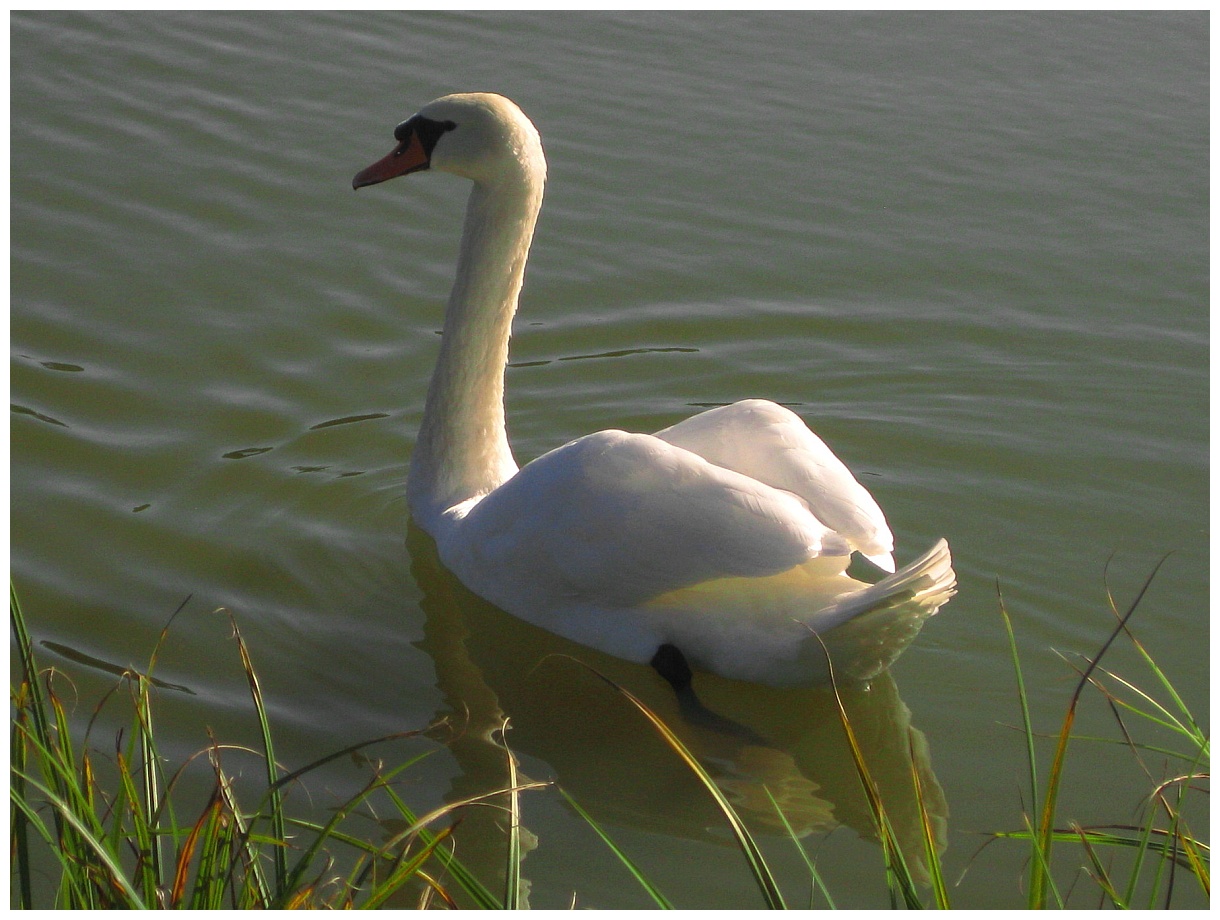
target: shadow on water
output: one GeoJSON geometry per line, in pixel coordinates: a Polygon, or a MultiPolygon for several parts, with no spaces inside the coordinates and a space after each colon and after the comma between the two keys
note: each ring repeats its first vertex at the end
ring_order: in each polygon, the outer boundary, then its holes
{"type": "MultiPolygon", "coordinates": [[[[589,667],[628,689],[659,715],[706,767],[755,835],[786,835],[770,800],[773,796],[798,836],[821,835],[844,825],[866,839],[875,839],[874,823],[853,762],[832,691],[827,687],[778,689],[696,673],[695,686],[704,705],[746,731],[727,731],[685,720],[673,689],[650,667],[623,661],[557,636],[502,612],[466,590],[440,563],[432,539],[412,525],[407,542],[426,620],[421,647],[432,657],[451,721],[460,729],[450,746],[461,772],[450,785],[450,802],[507,785],[505,754],[495,741],[506,718],[511,726],[507,740],[531,780],[555,780],[601,824],[618,825],[693,839],[732,844],[725,821],[710,797],[632,705],[589,671],[589,667]]],[[[912,755],[940,847],[944,848],[948,808],[932,768],[925,736],[911,725],[911,715],[888,671],[868,683],[840,686],[840,696],[904,852],[917,877],[924,871],[919,813],[912,778],[912,755]]],[[[490,867],[503,867],[503,830],[492,827],[504,815],[480,808],[465,824],[486,823],[478,841],[465,838],[465,855],[482,849],[490,867]]]]}

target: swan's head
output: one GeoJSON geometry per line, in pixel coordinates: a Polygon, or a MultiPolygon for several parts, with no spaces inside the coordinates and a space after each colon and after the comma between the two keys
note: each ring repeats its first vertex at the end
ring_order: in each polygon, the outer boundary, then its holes
{"type": "Polygon", "coordinates": [[[545,176],[545,161],[537,130],[516,104],[502,96],[487,93],[449,95],[435,100],[395,128],[394,136],[398,144],[389,155],[357,174],[353,180],[353,189],[374,184],[399,176],[431,168],[446,171],[479,182],[492,182],[507,172],[541,178],[545,176]]]}

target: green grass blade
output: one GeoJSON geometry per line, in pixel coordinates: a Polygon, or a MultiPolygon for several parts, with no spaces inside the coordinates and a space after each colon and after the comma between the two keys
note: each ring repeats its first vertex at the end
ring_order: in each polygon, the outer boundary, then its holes
{"type": "MultiPolygon", "coordinates": [[[[1092,844],[1125,848],[1136,848],[1145,845],[1141,837],[1147,829],[1148,838],[1147,845],[1152,851],[1166,855],[1172,855],[1175,835],[1164,829],[1150,828],[1132,825],[1107,825],[1103,826],[1081,826],[1088,835],[1092,844]]],[[[1034,836],[1027,826],[1027,830],[1000,832],[993,832],[989,836],[996,839],[1031,840],[1034,836]]],[[[1076,830],[1060,828],[1052,832],[1057,841],[1072,841],[1080,838],[1076,830]]],[[[1178,865],[1189,867],[1189,862],[1184,855],[1178,858],[1178,865]]],[[[1207,847],[1195,841],[1195,846],[1203,850],[1207,847]]]]}
{"type": "Polygon", "coordinates": [[[1163,560],[1152,571],[1126,613],[1120,619],[1099,651],[1090,661],[1075,687],[1062,723],[1048,778],[1046,794],[1043,803],[1036,846],[1040,851],[1040,858],[1033,862],[1037,872],[1031,873],[1030,898],[1032,907],[1044,908],[1047,891],[1047,878],[1045,873],[1049,872],[1057,798],[1066,761],[1066,753],[1080,698],[1103,657],[1120,634],[1127,631],[1127,626],[1163,560]]]}
{"type": "MultiPolygon", "coordinates": [[[[10,835],[11,867],[17,883],[17,905],[19,909],[32,909],[33,902],[29,831],[27,819],[24,812],[13,801],[10,805],[10,835]]],[[[27,729],[29,714],[26,710],[29,698],[27,683],[23,681],[11,704],[15,714],[10,731],[10,779],[11,795],[17,799],[24,799],[27,792],[22,775],[27,768],[27,757],[28,749],[22,732],[27,729]]]]}
{"type": "Polygon", "coordinates": [[[614,689],[637,708],[653,726],[667,744],[679,757],[699,780],[715,801],[726,818],[768,907],[772,909],[787,909],[779,887],[756,842],[750,834],[744,822],[712,778],[693,755],[672,731],[649,707],[623,687],[588,666],[580,664],[614,689]]]}
{"type": "MultiPolygon", "coordinates": [[[[277,788],[282,788],[329,763],[349,756],[372,746],[395,740],[402,740],[420,736],[425,733],[417,730],[395,732],[376,738],[356,743],[317,759],[304,766],[284,774],[277,779],[273,785],[277,788]]],[[[410,766],[427,754],[412,759],[401,766],[410,766]]]]}
{"type": "Polygon", "coordinates": [[[911,774],[916,796],[916,801],[925,851],[925,856],[936,906],[940,909],[951,909],[934,830],[925,802],[922,782],[919,775],[913,730],[908,727],[908,744],[911,766],[911,774]]]}
{"type": "Polygon", "coordinates": [[[130,829],[122,835],[136,851],[137,857],[134,870],[135,878],[142,889],[144,902],[156,906],[159,880],[155,870],[156,833],[154,827],[149,823],[148,815],[141,806],[136,781],[133,777],[129,759],[119,753],[116,757],[120,788],[127,807],[125,815],[131,819],[130,829]]]}
{"type": "MultiPolygon", "coordinates": [[[[54,792],[26,774],[25,779],[30,786],[34,787],[74,831],[82,850],[64,854],[65,861],[79,861],[86,857],[92,857],[97,867],[105,870],[106,875],[103,881],[108,888],[122,897],[120,903],[114,906],[142,909],[148,905],[131,885],[114,855],[108,851],[103,841],[98,838],[91,827],[75,813],[73,807],[54,792]]],[[[36,814],[26,802],[13,799],[26,814],[28,819],[36,814]]]]}
{"type": "MultiPolygon", "coordinates": [[[[218,747],[213,743],[209,756],[224,805],[234,827],[234,840],[230,845],[234,854],[229,859],[229,884],[235,888],[240,884],[247,895],[248,907],[268,908],[274,900],[274,892],[270,881],[267,877],[259,853],[250,843],[253,826],[243,815],[230,779],[223,772],[220,765],[218,747]],[[240,882],[235,877],[239,866],[244,867],[245,873],[240,882]]],[[[283,846],[282,840],[272,844],[277,847],[283,846]]]]}
{"type": "MultiPolygon", "coordinates": [[[[10,746],[10,771],[12,795],[22,801],[25,796],[25,784],[22,775],[26,767],[28,750],[21,727],[32,722],[32,731],[49,744],[49,732],[30,639],[15,587],[10,580],[10,622],[18,649],[21,677],[18,692],[12,695],[12,705],[16,715],[12,724],[10,746]]],[[[13,859],[16,863],[19,896],[18,905],[25,910],[33,907],[31,868],[29,853],[29,828],[25,811],[14,802],[10,806],[10,834],[13,859]]]]}
{"type": "MultiPolygon", "coordinates": [[[[285,908],[293,893],[302,885],[312,866],[337,827],[358,805],[366,800],[371,793],[380,787],[382,780],[378,777],[373,777],[357,795],[338,808],[334,809],[330,817],[300,854],[295,863],[287,869],[284,879],[277,884],[275,896],[271,906],[280,909],[285,908]]],[[[277,829],[274,833],[275,842],[284,840],[283,834],[277,829]]],[[[278,852],[283,849],[282,845],[276,845],[273,851],[278,852]]]]}
{"type": "Polygon", "coordinates": [[[232,813],[228,811],[222,776],[218,774],[207,802],[179,847],[175,863],[174,883],[168,900],[171,906],[188,909],[221,909],[225,907],[224,893],[230,881],[230,867],[238,862],[239,854],[233,845],[236,822],[232,813]],[[191,878],[192,862],[194,865],[193,884],[191,878]]]}
{"type": "Polygon", "coordinates": [[[1024,682],[1021,664],[1011,620],[997,584],[997,594],[999,601],[999,607],[1006,633],[1012,659],[1026,745],[1026,757],[1029,774],[1031,806],[1037,812],[1040,786],[1037,773],[1037,760],[1034,742],[1035,735],[1029,710],[1028,697],[1024,682]]]}
{"type": "Polygon", "coordinates": [[[837,909],[830,892],[812,860],[809,856],[780,806],[768,788],[764,786],[764,790],[786,832],[805,864],[810,874],[811,883],[810,902],[810,910],[814,907],[814,894],[820,891],[829,909],[837,909]]]}
{"type": "Polygon", "coordinates": [[[1183,834],[1179,838],[1184,852],[1192,870],[1206,896],[1210,897],[1210,875],[1207,861],[1203,858],[1201,850],[1206,848],[1201,845],[1188,834],[1183,834]]]}
{"type": "MultiPolygon", "coordinates": [[[[1181,707],[1185,720],[1176,716],[1149,694],[1126,679],[1102,667],[1101,672],[1148,703],[1155,713],[1138,707],[1132,703],[1111,694],[1098,682],[1094,680],[1094,685],[1109,699],[1116,705],[1131,713],[1139,716],[1149,722],[1182,736],[1196,748],[1196,753],[1189,755],[1176,754],[1180,759],[1187,760],[1196,758],[1207,759],[1210,755],[1210,744],[1208,739],[1200,733],[1199,728],[1188,711],[1181,707]]],[[[1127,743],[1133,744],[1124,732],[1127,743]]]]}
{"type": "MultiPolygon", "coordinates": [[[[467,895],[482,909],[503,909],[504,905],[475,877],[471,871],[446,848],[442,847],[434,851],[435,858],[453,878],[467,895]]],[[[388,796],[408,826],[418,826],[419,820],[414,813],[401,799],[392,787],[387,785],[386,790],[388,796]]],[[[427,844],[432,841],[432,833],[425,827],[420,827],[419,831],[420,839],[427,844]]]]}
{"type": "Polygon", "coordinates": [[[224,897],[228,875],[227,867],[236,851],[234,847],[234,824],[226,813],[221,792],[218,787],[214,794],[214,803],[206,816],[208,822],[202,836],[196,868],[195,882],[191,895],[189,906],[193,909],[224,909],[224,897]]]}
{"type": "Polygon", "coordinates": [[[1086,834],[1081,827],[1073,822],[1072,828],[1076,832],[1084,850],[1089,859],[1093,869],[1093,878],[1110,900],[1114,906],[1120,909],[1127,909],[1129,905],[1118,893],[1100,859],[1091,843],[1090,835],[1086,834]]]}
{"type": "MultiPolygon", "coordinates": [[[[42,839],[47,849],[58,861],[61,867],[60,886],[60,903],[67,908],[85,905],[90,899],[86,890],[91,882],[84,876],[84,868],[76,858],[62,846],[62,832],[49,830],[25,793],[18,795],[15,786],[11,786],[10,792],[11,806],[26,819],[27,826],[34,834],[42,839]]],[[[58,813],[53,810],[56,826],[61,823],[58,813]]]]}
{"type": "MultiPolygon", "coordinates": [[[[390,781],[409,766],[408,762],[383,775],[375,774],[361,791],[334,811],[326,824],[313,829],[313,839],[289,872],[287,884],[281,888],[281,903],[286,904],[282,899],[284,894],[291,892],[301,885],[311,865],[327,841],[336,839],[338,824],[375,792],[389,788],[390,781]]],[[[416,836],[432,821],[467,803],[499,795],[514,790],[498,790],[491,793],[438,809],[399,833],[373,852],[380,858],[388,849],[416,836]]],[[[538,783],[523,784],[519,789],[537,788],[546,785],[538,783]]]]}
{"type": "Polygon", "coordinates": [[[140,748],[140,799],[132,799],[132,805],[143,809],[141,820],[150,831],[146,840],[148,859],[143,874],[146,880],[146,901],[154,904],[158,892],[169,887],[163,845],[163,835],[157,832],[160,796],[159,757],[155,744],[149,682],[141,675],[134,679],[136,723],[133,731],[140,748]]]}
{"type": "MultiPolygon", "coordinates": [[[[349,843],[376,856],[382,856],[391,848],[416,836],[428,843],[433,839],[428,833],[427,826],[468,806],[485,805],[491,800],[510,793],[545,788],[551,784],[543,782],[525,782],[515,787],[474,795],[445,805],[416,819],[410,826],[396,834],[379,849],[374,849],[356,839],[347,839],[349,843]]],[[[500,902],[462,866],[456,858],[444,848],[436,848],[433,852],[439,862],[451,871],[481,908],[504,909],[505,905],[500,902]]],[[[330,836],[336,836],[338,832],[332,832],[330,836]]]]}
{"type": "MultiPolygon", "coordinates": [[[[388,882],[394,888],[416,875],[451,906],[456,906],[441,886],[420,869],[425,859],[435,859],[460,880],[483,906],[500,906],[442,844],[452,829],[434,833],[421,826],[412,827],[391,844],[375,845],[338,831],[338,825],[376,789],[389,793],[410,824],[418,821],[387,783],[424,754],[375,779],[310,839],[290,871],[287,843],[286,787],[310,770],[374,743],[420,734],[400,732],[344,749],[284,776],[275,760],[267,711],[248,649],[234,622],[234,633],[260,725],[268,783],[262,809],[249,816],[239,808],[233,786],[219,765],[220,746],[214,741],[167,776],[157,749],[152,697],[153,679],[133,671],[122,674],[132,707],[131,730],[112,754],[114,790],[104,790],[94,772],[95,756],[89,742],[92,727],[104,705],[124,683],[109,691],[94,711],[85,730],[77,764],[68,712],[50,680],[42,681],[15,590],[10,587],[14,642],[23,665],[22,678],[11,687],[12,705],[10,783],[14,904],[33,908],[38,891],[31,868],[37,861],[31,847],[44,847],[59,862],[55,906],[77,908],[150,907],[223,908],[264,908],[276,906],[352,906],[355,889],[323,874],[307,877],[319,865],[332,865],[331,853],[321,850],[324,844],[350,845],[388,868],[388,882]],[[173,788],[194,758],[207,753],[217,777],[211,798],[194,822],[180,828],[173,817],[173,788]],[[423,854],[409,852],[417,837],[424,839],[423,854]]],[[[515,825],[520,826],[520,791],[545,784],[519,784],[458,803],[454,807],[508,794],[515,825]]],[[[367,893],[376,906],[390,894],[384,874],[367,893]]],[[[150,674],[168,630],[168,623],[148,664],[150,674]]],[[[425,817],[425,823],[451,810],[449,806],[425,817]]]]}
{"type": "Polygon", "coordinates": [[[831,670],[831,686],[854,765],[872,815],[885,860],[887,874],[891,887],[892,906],[897,907],[897,894],[908,909],[922,909],[923,905],[918,895],[916,884],[907,864],[877,787],[871,775],[835,682],[833,670],[827,653],[828,666],[831,670]]]}
{"type": "Polygon", "coordinates": [[[516,758],[508,746],[506,737],[509,726],[507,718],[501,726],[500,735],[507,762],[509,786],[509,824],[507,846],[507,858],[504,902],[507,909],[518,910],[522,909],[521,883],[520,869],[522,860],[520,837],[520,798],[517,790],[518,780],[516,758]]]}
{"type": "Polygon", "coordinates": [[[1053,825],[1057,807],[1057,798],[1076,709],[1075,696],[1064,717],[1048,775],[1048,782],[1034,843],[1037,858],[1031,861],[1031,876],[1029,896],[1029,907],[1036,909],[1045,909],[1048,889],[1052,845],[1054,840],[1053,825]]]}
{"type": "Polygon", "coordinates": [[[601,839],[640,885],[659,909],[673,909],[673,905],[643,873],[624,851],[620,849],[586,810],[562,787],[558,787],[560,793],[567,802],[601,839]]]}
{"type": "Polygon", "coordinates": [[[883,852],[892,907],[897,909],[899,896],[908,909],[922,909],[923,905],[918,896],[917,887],[889,818],[877,786],[873,780],[840,694],[830,653],[821,637],[811,630],[812,635],[822,648],[830,678],[830,686],[855,770],[865,796],[883,852]]]}
{"type": "Polygon", "coordinates": [[[17,643],[22,675],[28,689],[29,703],[27,710],[34,724],[34,733],[47,748],[52,744],[49,721],[46,716],[46,704],[38,678],[38,669],[33,653],[32,644],[14,585],[10,581],[10,621],[17,643]]]}
{"type": "Polygon", "coordinates": [[[281,845],[273,848],[272,852],[276,883],[276,889],[282,897],[288,875],[288,862],[286,828],[276,762],[269,721],[259,681],[249,653],[235,618],[230,611],[224,610],[230,621],[244,672],[246,676],[258,719],[262,739],[270,800],[269,815],[274,835],[281,845]]]}
{"type": "Polygon", "coordinates": [[[362,909],[380,909],[388,899],[409,880],[419,874],[422,867],[438,847],[452,832],[452,828],[446,828],[436,834],[422,850],[397,866],[388,878],[376,885],[361,905],[362,909]]]}
{"type": "MultiPolygon", "coordinates": [[[[22,680],[19,692],[13,697],[21,703],[13,726],[27,726],[20,734],[25,742],[9,749],[17,752],[23,767],[31,764],[30,752],[61,801],[78,802],[80,797],[69,735],[61,729],[67,723],[59,706],[55,728],[47,711],[54,702],[50,686],[44,691],[33,649],[32,641],[14,584],[10,580],[10,623],[16,642],[22,680]]],[[[27,809],[14,807],[12,827],[21,877],[20,888],[23,898],[33,898],[29,873],[27,809]]],[[[57,809],[53,814],[57,853],[66,845],[70,853],[75,847],[73,832],[57,809]]],[[[85,899],[73,906],[91,907],[91,887],[72,886],[73,897],[85,899]]],[[[26,793],[25,770],[11,774],[11,790],[26,793]]]]}
{"type": "Polygon", "coordinates": [[[1048,896],[1053,896],[1060,910],[1064,907],[1064,903],[1060,895],[1050,870],[1050,865],[1047,859],[1047,850],[1041,846],[1042,832],[1035,829],[1029,816],[1024,816],[1026,826],[1025,839],[1031,840],[1031,861],[1038,861],[1042,887],[1038,895],[1040,900],[1035,904],[1033,891],[1029,893],[1027,897],[1030,908],[1045,909],[1048,896]]]}
{"type": "MultiPolygon", "coordinates": [[[[75,764],[57,744],[57,732],[52,730],[49,749],[32,733],[24,733],[24,740],[33,753],[32,764],[39,768],[47,785],[32,779],[32,773],[24,771],[19,774],[19,784],[11,784],[11,796],[18,787],[32,787],[38,793],[47,793],[50,788],[56,790],[52,802],[55,833],[54,850],[68,858],[60,863],[65,867],[64,890],[69,899],[68,907],[89,909],[104,906],[108,892],[92,884],[89,873],[95,863],[90,856],[90,844],[82,837],[80,827],[86,828],[90,838],[106,838],[98,817],[88,806],[88,797],[82,788],[75,764]]],[[[28,804],[28,798],[22,798],[21,805],[28,804]]],[[[53,705],[59,703],[50,693],[53,705]]],[[[23,813],[28,818],[29,810],[22,808],[23,813]]],[[[30,789],[23,788],[23,792],[28,796],[30,789]]]]}
{"type": "MultiPolygon", "coordinates": [[[[1130,630],[1126,630],[1130,640],[1149,668],[1173,702],[1189,727],[1183,726],[1194,738],[1198,745],[1210,747],[1204,731],[1199,725],[1167,676],[1154,660],[1143,645],[1130,630]]],[[[1136,600],[1137,605],[1161,566],[1170,558],[1168,553],[1157,563],[1136,600]]],[[[1107,585],[1107,597],[1111,611],[1116,618],[1122,619],[1115,601],[1107,585]]]]}

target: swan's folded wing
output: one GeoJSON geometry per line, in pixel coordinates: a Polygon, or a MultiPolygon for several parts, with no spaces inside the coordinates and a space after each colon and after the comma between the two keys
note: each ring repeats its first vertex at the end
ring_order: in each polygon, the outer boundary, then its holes
{"type": "Polygon", "coordinates": [[[656,437],[700,455],[712,463],[736,471],[774,487],[800,496],[819,520],[886,569],[893,572],[893,537],[879,505],[827,445],[792,411],[766,400],[752,399],[705,411],[657,433],[656,437]]]}
{"type": "Polygon", "coordinates": [[[820,555],[848,556],[847,543],[823,526],[798,498],[651,436],[606,430],[574,441],[527,464],[518,474],[474,506],[441,551],[447,562],[474,590],[502,606],[521,606],[532,595],[595,602],[611,606],[631,606],[666,592],[717,577],[773,575],[820,555]]]}

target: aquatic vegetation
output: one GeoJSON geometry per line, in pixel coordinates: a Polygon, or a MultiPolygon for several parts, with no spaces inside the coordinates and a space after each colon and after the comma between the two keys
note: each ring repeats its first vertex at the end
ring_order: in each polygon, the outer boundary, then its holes
{"type": "MultiPolygon", "coordinates": [[[[1042,736],[1033,723],[1011,620],[1001,598],[1000,611],[1011,649],[1029,771],[1031,813],[1024,813],[1020,830],[993,833],[991,841],[1021,841],[1029,848],[1028,879],[1024,889],[1028,908],[1067,907],[1070,888],[1076,888],[1082,870],[1095,886],[1096,906],[1123,908],[1171,908],[1178,885],[1196,883],[1206,897],[1210,895],[1210,847],[1190,827],[1183,808],[1188,796],[1208,793],[1210,741],[1164,672],[1130,630],[1128,625],[1156,572],[1155,568],[1127,610],[1120,612],[1111,595],[1107,595],[1116,623],[1098,653],[1075,666],[1079,676],[1058,730],[1049,769],[1041,782],[1037,748],[1042,736]],[[1117,743],[1127,746],[1152,785],[1139,822],[1088,826],[1060,815],[1058,795],[1068,763],[1069,742],[1087,740],[1072,734],[1083,691],[1091,687],[1101,694],[1112,713],[1122,736],[1117,743]],[[1103,657],[1120,636],[1126,636],[1150,671],[1164,701],[1100,665],[1103,657]],[[1139,742],[1135,719],[1174,734],[1181,745],[1175,749],[1139,742]],[[1178,764],[1179,770],[1161,778],[1145,763],[1144,754],[1154,753],[1178,764]],[[1065,855],[1061,850],[1066,843],[1077,849],[1065,855]]],[[[891,906],[919,909],[952,907],[940,851],[923,798],[919,770],[911,770],[923,820],[923,853],[904,853],[846,712],[840,703],[841,722],[873,817],[882,853],[891,906]]],[[[714,796],[740,839],[747,862],[769,907],[785,906],[769,870],[730,803],[715,788],[715,782],[666,726],[625,690],[618,688],[651,722],[714,796]]],[[[796,834],[789,835],[805,857],[810,875],[810,889],[824,899],[823,907],[836,907],[831,895],[796,834]]]]}
{"type": "MultiPolygon", "coordinates": [[[[12,689],[11,780],[12,906],[78,908],[217,908],[376,907],[384,904],[452,907],[515,908],[528,906],[521,793],[552,784],[521,781],[513,753],[504,745],[508,785],[416,815],[397,791],[404,775],[436,746],[405,756],[391,769],[363,754],[372,748],[421,738],[422,732],[403,732],[348,747],[291,772],[277,764],[268,716],[251,655],[234,621],[233,634],[257,719],[262,749],[254,751],[214,740],[170,773],[156,743],[152,689],[160,682],[152,676],[164,631],[143,672],[126,671],[94,712],[83,738],[77,741],[60,691],[64,674],[38,666],[15,590],[9,600],[21,678],[12,689]],[[503,870],[494,891],[454,856],[452,837],[465,807],[492,806],[504,815],[503,870]],[[361,756],[369,771],[364,787],[321,821],[299,817],[290,799],[303,778],[338,758],[361,756]],[[118,696],[131,707],[130,726],[107,755],[92,743],[91,731],[101,709],[118,696]],[[265,766],[265,781],[253,806],[242,803],[248,781],[237,782],[225,758],[256,756],[265,766]],[[205,762],[213,774],[207,795],[185,795],[181,777],[197,761],[205,762]],[[394,818],[377,822],[381,840],[352,819],[374,813],[394,818]]],[[[1027,877],[1020,889],[1028,907],[1065,907],[1089,898],[1095,906],[1169,908],[1185,884],[1210,893],[1210,847],[1188,820],[1198,796],[1207,794],[1210,740],[1166,675],[1128,627],[1155,570],[1131,604],[1121,612],[1111,597],[1114,626],[1098,653],[1071,663],[1078,675],[1046,766],[1038,752],[1048,737],[1034,725],[1011,620],[1001,597],[999,611],[1009,640],[1028,769],[1027,805],[1015,829],[993,833],[984,846],[1022,846],[1028,851],[1027,877]],[[1059,796],[1072,744],[1108,742],[1075,733],[1078,709],[1088,689],[1098,694],[1114,719],[1120,738],[1149,780],[1149,792],[1137,821],[1085,826],[1065,815],[1059,796]],[[1102,667],[1103,656],[1124,636],[1149,670],[1153,691],[1102,667]],[[1136,740],[1151,734],[1170,737],[1174,744],[1136,740]]],[[[942,859],[942,846],[917,768],[910,771],[922,821],[922,851],[897,834],[837,686],[841,725],[873,820],[890,902],[895,907],[952,907],[951,887],[942,859]]],[[[792,906],[760,844],[717,781],[663,720],[628,690],[602,677],[692,772],[719,809],[767,908],[792,906]]],[[[674,906],[648,874],[568,791],[557,791],[599,837],[657,908],[674,906]]],[[[776,814],[808,870],[806,907],[837,906],[813,856],[773,796],[776,814]]]]}
{"type": "MultiPolygon", "coordinates": [[[[109,757],[91,744],[88,730],[83,743],[74,741],[67,710],[57,688],[64,675],[39,669],[15,590],[10,593],[10,609],[22,680],[12,689],[11,782],[12,906],[24,908],[131,909],[148,908],[237,909],[378,907],[410,885],[420,905],[436,900],[452,905],[456,890],[478,907],[499,907],[515,903],[512,891],[504,901],[485,889],[443,846],[454,825],[430,831],[464,805],[502,795],[503,790],[417,816],[396,793],[395,780],[427,754],[416,754],[389,770],[365,757],[371,773],[363,789],[333,810],[324,824],[294,816],[288,800],[292,788],[322,765],[376,746],[419,736],[421,732],[402,732],[345,748],[298,769],[283,772],[276,761],[267,712],[251,656],[234,621],[233,635],[249,685],[263,745],[257,752],[214,740],[168,775],[157,746],[151,689],[157,649],[143,672],[124,673],[110,696],[126,695],[132,721],[124,743],[121,732],[109,757]],[[266,785],[253,807],[240,802],[237,781],[222,759],[237,752],[258,756],[266,766],[266,785]],[[205,758],[215,777],[199,810],[182,807],[180,782],[186,769],[198,758],[205,758]],[[370,840],[367,824],[352,832],[348,820],[374,801],[393,815],[400,829],[382,840],[370,840]],[[48,892],[44,879],[58,871],[58,881],[48,892]]],[[[108,701],[101,701],[89,725],[108,701]]]]}
{"type": "Polygon", "coordinates": [[[1035,744],[1037,736],[1031,718],[1010,618],[1001,598],[1000,609],[1011,646],[1028,755],[1031,813],[1025,813],[1023,829],[994,836],[1027,841],[1030,847],[1028,907],[1064,906],[1066,897],[1053,872],[1055,844],[1065,842],[1079,845],[1086,869],[1106,905],[1123,908],[1171,907],[1179,869],[1186,869],[1207,896],[1210,892],[1210,848],[1191,831],[1182,808],[1188,793],[1206,793],[1209,781],[1210,741],[1161,668],[1130,630],[1128,625],[1161,564],[1157,564],[1126,611],[1120,612],[1111,594],[1107,595],[1116,624],[1098,652],[1075,667],[1080,674],[1060,725],[1045,783],[1040,783],[1035,744]],[[1057,811],[1058,797],[1080,700],[1088,686],[1099,692],[1108,704],[1126,745],[1152,784],[1140,822],[1086,827],[1071,819],[1064,827],[1057,811]],[[1126,636],[1147,666],[1167,703],[1099,665],[1103,657],[1120,636],[1126,636]],[[1169,730],[1184,747],[1173,749],[1150,746],[1137,740],[1130,719],[1169,730]],[[1143,753],[1154,750],[1182,768],[1174,775],[1159,779],[1144,762],[1143,753]],[[1117,876],[1103,861],[1101,854],[1107,850],[1128,851],[1129,859],[1123,876],[1117,876]]]}

